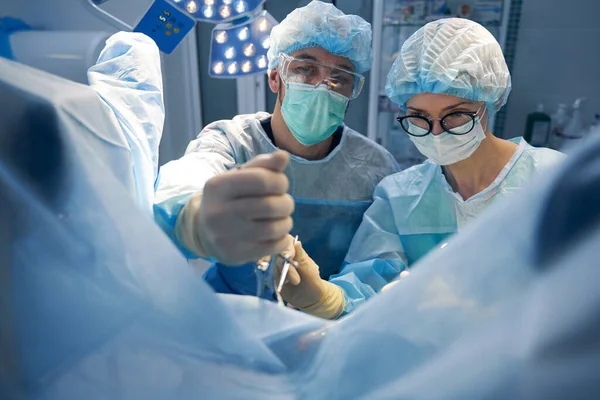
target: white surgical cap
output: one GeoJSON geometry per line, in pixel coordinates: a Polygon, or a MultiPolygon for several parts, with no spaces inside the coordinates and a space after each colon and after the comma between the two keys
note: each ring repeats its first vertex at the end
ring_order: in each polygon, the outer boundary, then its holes
{"type": "Polygon", "coordinates": [[[345,14],[331,4],[318,1],[313,1],[306,6],[294,10],[279,24],[273,28],[270,37],[271,46],[268,52],[269,71],[277,66],[280,53],[290,54],[301,49],[312,47],[320,47],[335,55],[347,58],[352,62],[357,73],[362,74],[370,69],[372,61],[371,47],[372,35],[371,25],[359,16],[345,14]]]}
{"type": "Polygon", "coordinates": [[[409,38],[404,44],[387,77],[386,93],[393,102],[405,109],[407,100],[418,93],[431,93],[451,95],[475,101],[485,101],[489,112],[495,113],[505,105],[511,89],[511,78],[500,46],[490,32],[480,25],[467,19],[449,18],[428,23],[409,38]]]}

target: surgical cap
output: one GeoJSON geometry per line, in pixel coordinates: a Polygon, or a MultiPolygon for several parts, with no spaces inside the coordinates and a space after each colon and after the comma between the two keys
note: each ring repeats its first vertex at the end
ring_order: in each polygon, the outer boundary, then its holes
{"type": "Polygon", "coordinates": [[[419,93],[447,94],[475,101],[485,101],[489,112],[493,114],[505,105],[511,89],[511,78],[500,46],[490,32],[480,25],[467,19],[449,18],[428,23],[409,38],[404,44],[387,77],[386,93],[391,100],[405,110],[407,100],[419,93]]]}
{"type": "Polygon", "coordinates": [[[372,61],[371,47],[372,35],[371,25],[359,16],[345,14],[333,5],[319,1],[313,1],[306,6],[294,10],[279,24],[273,28],[270,37],[271,46],[268,52],[269,71],[277,66],[280,53],[290,54],[301,49],[312,47],[320,47],[335,55],[349,59],[353,64],[357,73],[362,74],[370,69],[372,61]]]}

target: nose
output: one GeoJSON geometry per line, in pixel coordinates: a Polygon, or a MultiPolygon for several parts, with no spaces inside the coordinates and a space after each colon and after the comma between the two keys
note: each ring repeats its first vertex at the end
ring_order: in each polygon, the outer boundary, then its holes
{"type": "Polygon", "coordinates": [[[331,88],[335,88],[337,86],[336,81],[332,76],[332,71],[327,70],[324,68],[320,71],[319,75],[319,79],[321,83],[325,84],[331,88]]]}
{"type": "Polygon", "coordinates": [[[334,82],[329,79],[331,78],[325,78],[322,82],[328,86],[330,90],[331,89],[334,89],[338,86],[337,83],[334,82]]]}
{"type": "Polygon", "coordinates": [[[441,121],[437,120],[434,120],[432,124],[432,134],[435,136],[442,134],[444,131],[444,130],[441,125],[441,121]]]}
{"type": "Polygon", "coordinates": [[[315,77],[318,82],[315,82],[315,86],[319,85],[324,84],[330,88],[330,89],[334,89],[337,85],[335,81],[335,79],[332,79],[332,75],[333,71],[329,68],[322,66],[318,69],[318,73],[315,77]]]}

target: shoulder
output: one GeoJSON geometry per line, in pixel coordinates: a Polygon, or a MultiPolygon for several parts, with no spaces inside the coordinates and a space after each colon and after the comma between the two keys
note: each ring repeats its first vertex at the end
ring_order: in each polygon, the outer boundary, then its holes
{"type": "Polygon", "coordinates": [[[547,148],[537,148],[528,144],[523,154],[523,160],[528,164],[536,171],[543,171],[556,165],[559,164],[567,158],[565,154],[555,150],[547,148]]]}
{"type": "Polygon", "coordinates": [[[343,134],[346,136],[344,146],[344,150],[359,153],[361,157],[367,160],[370,160],[372,165],[383,165],[387,171],[386,176],[398,172],[400,168],[391,153],[382,146],[365,136],[346,126],[344,129],[343,134]]]}
{"type": "Polygon", "coordinates": [[[199,137],[205,134],[217,131],[224,133],[227,133],[233,131],[245,130],[248,128],[253,128],[260,124],[264,120],[270,117],[270,114],[262,112],[254,114],[249,114],[237,115],[231,119],[214,121],[205,126],[198,136],[199,137]]]}
{"type": "Polygon", "coordinates": [[[377,152],[384,153],[388,153],[386,149],[382,146],[378,144],[364,135],[352,129],[345,125],[343,132],[343,134],[347,136],[346,140],[350,143],[355,144],[359,144],[364,146],[377,152]]]}
{"type": "Polygon", "coordinates": [[[425,162],[408,168],[402,171],[392,174],[382,180],[376,188],[376,195],[384,195],[387,197],[412,196],[417,196],[424,192],[427,187],[437,174],[439,167],[440,166],[429,161],[425,162]]]}
{"type": "Polygon", "coordinates": [[[254,114],[239,115],[227,120],[219,120],[212,122],[205,126],[195,139],[191,141],[187,148],[186,154],[194,151],[203,145],[208,144],[219,144],[233,146],[237,143],[245,141],[245,136],[251,136],[262,129],[260,125],[262,121],[270,117],[270,114],[262,112],[254,114]]]}

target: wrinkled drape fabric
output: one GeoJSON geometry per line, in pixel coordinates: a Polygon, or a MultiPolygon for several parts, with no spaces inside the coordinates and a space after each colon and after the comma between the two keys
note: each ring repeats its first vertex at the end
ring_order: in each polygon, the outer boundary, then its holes
{"type": "Polygon", "coordinates": [[[598,198],[600,187],[600,140],[587,145],[558,168],[509,198],[499,202],[449,241],[448,245],[425,256],[411,275],[346,318],[333,322],[321,321],[287,308],[248,297],[216,295],[188,266],[174,245],[135,203],[129,153],[116,121],[93,90],[0,59],[0,122],[3,128],[0,134],[0,237],[0,398],[69,399],[189,399],[193,398],[274,399],[384,398],[405,399],[493,399],[592,399],[599,392],[600,342],[598,327],[600,273],[596,263],[600,237],[598,198]]]}

